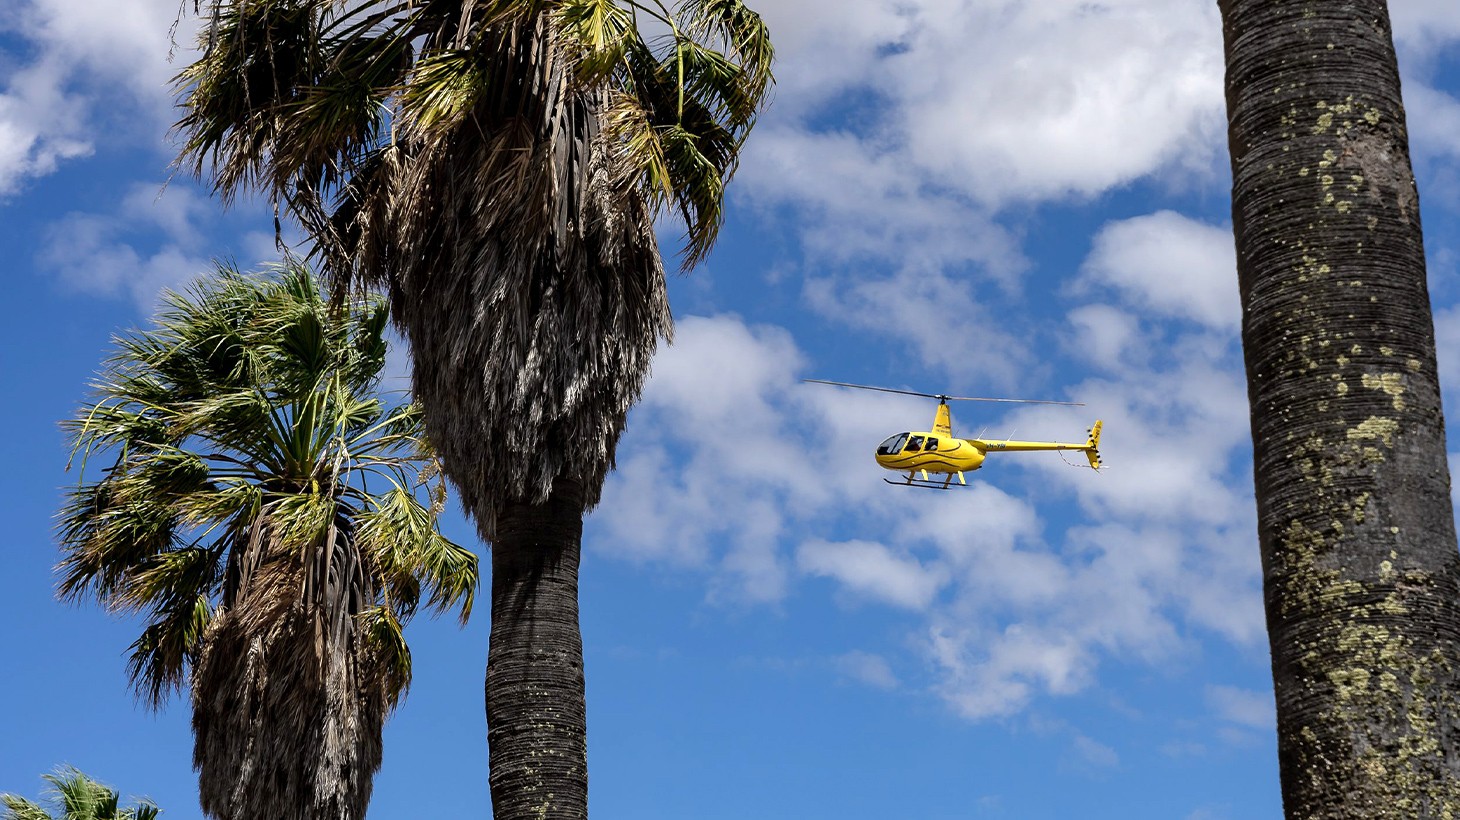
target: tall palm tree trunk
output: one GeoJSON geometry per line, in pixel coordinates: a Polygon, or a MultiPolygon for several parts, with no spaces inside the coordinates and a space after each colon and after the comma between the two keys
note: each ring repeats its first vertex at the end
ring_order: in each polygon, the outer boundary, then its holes
{"type": "Polygon", "coordinates": [[[561,478],[543,503],[508,502],[498,512],[497,533],[492,545],[491,632],[485,690],[490,762],[489,780],[495,820],[574,820],[587,817],[586,721],[585,686],[577,596],[584,499],[582,484],[561,478]]]}
{"type": "Polygon", "coordinates": [[[1420,221],[1387,7],[1383,0],[1220,0],[1225,32],[1233,203],[1266,606],[1277,707],[1279,755],[1285,811],[1290,818],[1446,817],[1460,814],[1460,577],[1420,221]]]}

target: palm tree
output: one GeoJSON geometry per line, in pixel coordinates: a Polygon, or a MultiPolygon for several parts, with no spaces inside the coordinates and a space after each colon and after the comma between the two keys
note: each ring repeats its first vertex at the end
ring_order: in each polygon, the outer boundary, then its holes
{"type": "Polygon", "coordinates": [[[762,20],[738,0],[567,0],[223,0],[206,5],[202,57],[181,74],[183,162],[227,196],[259,188],[308,230],[340,294],[352,286],[381,286],[389,293],[393,318],[412,345],[415,393],[445,469],[492,550],[492,631],[486,690],[493,804],[497,818],[586,816],[586,759],[581,638],[576,610],[582,516],[597,502],[630,406],[638,397],[656,346],[672,329],[653,221],[661,211],[681,216],[686,226],[685,269],[708,254],[721,223],[724,189],[770,85],[771,46],[762,20]]]}
{"type": "Polygon", "coordinates": [[[1220,0],[1225,30],[1233,205],[1254,452],[1259,531],[1277,708],[1279,754],[1285,810],[1289,818],[1447,817],[1460,815],[1460,575],[1420,220],[1387,7],[1383,0],[1308,0],[1302,3],[1220,0]]]}
{"type": "Polygon", "coordinates": [[[54,816],[43,805],[12,794],[0,795],[5,811],[0,820],[155,820],[161,813],[160,809],[149,801],[143,800],[133,807],[121,808],[119,792],[93,780],[74,768],[62,767],[54,773],[42,776],[51,786],[47,791],[60,814],[54,816]]]}
{"type": "Polygon", "coordinates": [[[148,622],[132,649],[129,670],[140,699],[155,707],[186,684],[191,690],[201,806],[214,818],[363,819],[381,750],[382,722],[410,684],[411,664],[402,628],[423,601],[437,612],[458,606],[466,619],[478,579],[476,556],[441,536],[436,521],[445,497],[414,406],[385,402],[376,394],[385,352],[386,306],[379,300],[350,300],[333,310],[306,268],[292,263],[271,276],[251,276],[223,267],[184,294],[166,294],[167,307],[150,330],[119,337],[88,402],[68,424],[79,454],[111,461],[95,478],[85,473],[61,513],[60,594],[69,600],[91,595],[113,610],[142,613],[148,622]]]}

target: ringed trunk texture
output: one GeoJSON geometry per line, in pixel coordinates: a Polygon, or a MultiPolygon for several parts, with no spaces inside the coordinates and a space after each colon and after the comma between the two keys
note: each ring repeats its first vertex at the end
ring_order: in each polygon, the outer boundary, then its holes
{"type": "Polygon", "coordinates": [[[1387,7],[1383,0],[1220,0],[1225,35],[1233,204],[1265,597],[1277,707],[1279,755],[1284,806],[1288,818],[1436,818],[1460,815],[1460,555],[1457,551],[1419,213],[1387,7]]]}
{"type": "Polygon", "coordinates": [[[495,820],[576,820],[587,817],[586,724],[585,683],[578,612],[578,583],[584,492],[577,482],[560,478],[547,500],[541,503],[507,503],[499,510],[497,536],[492,545],[491,631],[485,691],[488,730],[491,795],[495,820]]]}

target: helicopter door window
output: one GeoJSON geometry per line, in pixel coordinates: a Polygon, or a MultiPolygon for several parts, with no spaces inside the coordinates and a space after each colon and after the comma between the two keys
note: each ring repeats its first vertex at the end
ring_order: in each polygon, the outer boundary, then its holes
{"type": "Polygon", "coordinates": [[[924,438],[923,436],[912,436],[909,441],[905,452],[917,452],[921,451],[924,438]]]}
{"type": "Polygon", "coordinates": [[[925,452],[933,452],[938,450],[939,444],[939,440],[934,437],[929,437],[926,441],[925,452]]]}
{"type": "Polygon", "coordinates": [[[908,433],[900,433],[889,438],[882,443],[877,449],[878,455],[894,455],[902,451],[902,447],[908,436],[908,433]]]}

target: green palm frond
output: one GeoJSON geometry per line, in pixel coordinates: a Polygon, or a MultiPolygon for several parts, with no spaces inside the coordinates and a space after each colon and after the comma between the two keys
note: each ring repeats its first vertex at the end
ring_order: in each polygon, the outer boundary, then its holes
{"type": "Polygon", "coordinates": [[[390,587],[391,593],[408,611],[413,610],[419,597],[419,584],[424,581],[431,591],[427,604],[440,613],[459,606],[463,621],[469,616],[478,579],[476,558],[471,552],[445,538],[434,525],[435,511],[421,503],[414,493],[403,487],[397,487],[371,499],[371,508],[360,515],[357,536],[362,547],[373,555],[390,587]]]}
{"type": "Polygon", "coordinates": [[[61,578],[58,585],[61,597],[73,600],[90,593],[112,608],[125,603],[119,595],[132,572],[154,556],[170,549],[175,543],[177,517],[169,506],[156,500],[143,498],[129,499],[121,480],[104,480],[96,484],[77,487],[68,494],[68,502],[61,511],[60,537],[63,544],[63,558],[58,567],[61,578]]]}
{"type": "Polygon", "coordinates": [[[578,51],[580,81],[591,83],[601,81],[611,76],[623,61],[626,51],[638,37],[632,10],[621,5],[615,0],[564,0],[554,11],[557,24],[578,51]]]}
{"type": "Polygon", "coordinates": [[[96,818],[104,816],[103,811],[108,803],[114,804],[116,796],[111,790],[102,785],[91,780],[78,771],[71,769],[44,776],[45,780],[51,784],[53,792],[63,811],[63,816],[69,818],[96,818]]]}
{"type": "MultiPolygon", "coordinates": [[[[250,475],[236,475],[217,478],[212,491],[191,494],[179,497],[174,502],[181,523],[199,534],[198,540],[206,539],[217,529],[238,522],[251,521],[260,517],[266,494],[259,482],[268,480],[269,473],[250,471],[250,475]]],[[[231,459],[224,462],[225,469],[233,463],[231,459]]]]}
{"type": "Polygon", "coordinates": [[[156,820],[161,811],[151,801],[141,800],[135,806],[122,808],[120,804],[120,795],[114,790],[94,780],[72,767],[62,767],[53,773],[41,776],[50,785],[46,790],[46,797],[61,813],[55,816],[42,805],[11,794],[0,795],[0,802],[6,809],[0,820],[156,820]]]}
{"type": "Polygon", "coordinates": [[[374,606],[356,615],[356,622],[371,650],[371,657],[381,670],[388,704],[392,708],[396,707],[408,688],[411,680],[411,655],[403,634],[403,625],[391,608],[386,606],[374,606]]]}
{"type": "Polygon", "coordinates": [[[609,124],[629,162],[642,170],[645,189],[653,189],[655,204],[677,210],[686,224],[685,268],[696,266],[711,249],[721,224],[725,183],[734,173],[741,138],[716,110],[743,104],[717,95],[733,91],[719,87],[734,84],[736,66],[692,43],[684,42],[662,58],[643,45],[629,53],[626,71],[630,92],[617,97],[609,124]]]}
{"type": "Polygon", "coordinates": [[[320,11],[318,4],[299,0],[252,0],[248,2],[214,4],[203,56],[178,75],[175,81],[184,93],[184,116],[177,126],[185,136],[184,157],[191,157],[197,174],[211,161],[216,168],[215,189],[228,201],[243,189],[264,183],[267,188],[280,189],[268,164],[279,141],[285,107],[297,99],[302,90],[314,86],[326,61],[319,52],[320,11]]]}
{"type": "Polygon", "coordinates": [[[397,624],[407,621],[422,593],[438,612],[460,605],[465,618],[477,582],[476,557],[440,537],[435,503],[400,517],[368,519],[374,538],[400,544],[401,558],[384,567],[353,535],[381,504],[398,504],[391,492],[429,480],[437,470],[415,406],[390,404],[373,392],[385,359],[385,305],[371,297],[332,306],[306,267],[292,263],[264,274],[246,274],[224,266],[183,292],[171,294],[154,327],[122,336],[93,387],[93,398],[64,424],[82,461],[82,477],[59,512],[58,590],[64,598],[95,597],[110,609],[144,613],[148,623],[132,648],[129,670],[140,697],[154,707],[184,684],[215,614],[275,569],[305,576],[311,615],[341,625],[369,606],[390,606],[397,624]],[[386,591],[410,586],[416,590],[392,603],[386,591]],[[389,524],[408,528],[404,535],[384,532],[389,524]],[[346,575],[329,584],[318,579],[340,571],[346,575]],[[381,503],[370,492],[388,491],[381,503]]]}
{"type": "Polygon", "coordinates": [[[204,26],[204,56],[175,78],[186,113],[176,127],[186,137],[179,160],[228,196],[246,188],[261,189],[288,206],[317,239],[335,274],[379,278],[375,269],[359,270],[343,250],[362,240],[359,202],[381,153],[404,126],[426,142],[458,130],[488,100],[507,94],[526,65],[498,52],[517,40],[500,34],[541,14],[550,17],[554,40],[566,48],[579,84],[633,99],[653,130],[676,128],[650,140],[643,129],[625,128],[621,102],[602,112],[608,121],[619,119],[620,149],[640,171],[641,194],[671,207],[687,222],[686,269],[703,260],[718,233],[724,188],[735,170],[735,156],[771,88],[774,51],[765,21],[741,0],[682,0],[671,7],[663,0],[483,0],[465,6],[381,0],[347,5],[307,0],[234,0],[217,4],[204,26]],[[654,19],[671,33],[660,42],[646,41],[638,17],[654,19]]]}
{"type": "Polygon", "coordinates": [[[477,55],[469,49],[442,50],[424,57],[413,67],[409,80],[401,92],[400,102],[405,119],[426,132],[457,127],[489,89],[491,80],[487,66],[482,64],[477,55]]]}
{"type": "Polygon", "coordinates": [[[718,47],[734,57],[744,79],[743,96],[747,103],[755,102],[756,108],[738,109],[743,122],[749,123],[772,80],[774,49],[765,21],[740,0],[684,0],[679,7],[679,18],[685,21],[685,28],[712,48],[718,47]]]}
{"type": "Polygon", "coordinates": [[[171,597],[181,598],[180,607],[167,607],[168,610],[185,608],[187,603],[201,598],[206,600],[208,593],[219,582],[221,554],[217,551],[198,547],[187,547],[156,555],[127,579],[126,586],[119,594],[122,599],[138,608],[142,608],[171,597]]]}
{"type": "Polygon", "coordinates": [[[48,811],[38,804],[15,795],[8,794],[0,795],[0,800],[7,809],[3,820],[53,820],[48,811]]]}
{"type": "Polygon", "coordinates": [[[187,670],[195,662],[204,635],[214,615],[214,607],[207,593],[199,594],[189,603],[180,591],[158,608],[156,615],[132,645],[128,663],[128,673],[141,699],[147,704],[159,704],[181,689],[186,683],[187,670]]]}

